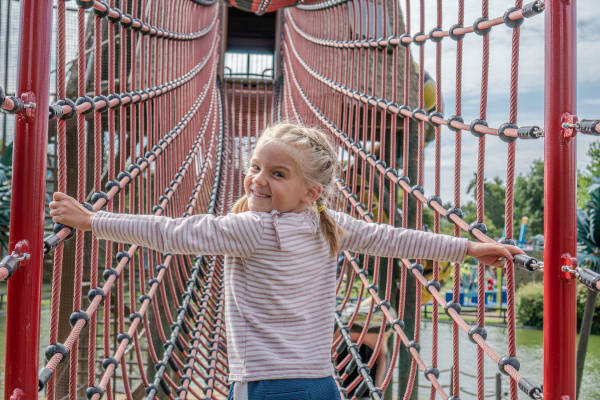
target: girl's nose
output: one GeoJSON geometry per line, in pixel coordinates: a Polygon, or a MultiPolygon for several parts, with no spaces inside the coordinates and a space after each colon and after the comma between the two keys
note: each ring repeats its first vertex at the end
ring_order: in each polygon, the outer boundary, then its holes
{"type": "Polygon", "coordinates": [[[259,185],[264,185],[266,184],[266,180],[264,175],[264,171],[260,171],[255,176],[254,174],[253,183],[259,185]]]}

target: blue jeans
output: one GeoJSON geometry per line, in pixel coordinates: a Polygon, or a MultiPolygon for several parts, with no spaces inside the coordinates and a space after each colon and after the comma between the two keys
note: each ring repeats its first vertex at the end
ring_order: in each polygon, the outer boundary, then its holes
{"type": "MultiPolygon", "coordinates": [[[[303,379],[285,379],[267,380],[248,382],[248,400],[340,400],[340,395],[335,382],[332,377],[324,377],[326,378],[303,379]]],[[[233,400],[233,383],[230,387],[228,400],[233,400]]]]}

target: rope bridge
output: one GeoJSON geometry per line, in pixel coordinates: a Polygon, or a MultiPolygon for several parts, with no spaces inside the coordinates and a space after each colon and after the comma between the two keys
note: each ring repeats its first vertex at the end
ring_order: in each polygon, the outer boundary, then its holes
{"type": "MultiPolygon", "coordinates": [[[[291,120],[323,128],[339,150],[341,167],[332,207],[368,221],[422,229],[425,208],[431,209],[434,232],[440,232],[443,218],[452,223],[455,236],[470,234],[475,241],[491,242],[485,223],[484,188],[486,163],[506,164],[505,243],[513,243],[513,203],[516,147],[521,140],[545,140],[548,174],[557,167],[565,180],[547,183],[546,214],[563,218],[547,222],[545,264],[524,254],[506,263],[508,347],[492,348],[486,340],[485,265],[477,265],[477,318],[472,326],[461,317],[459,264],[449,266],[453,294],[448,301],[442,294],[445,266],[420,260],[395,260],[343,252],[339,258],[337,319],[332,356],[342,399],[388,399],[396,364],[407,365],[397,378],[401,397],[411,399],[420,372],[429,383],[429,399],[486,398],[485,358],[489,358],[510,381],[510,398],[573,399],[574,351],[562,348],[574,338],[575,277],[598,291],[600,277],[574,264],[573,201],[551,196],[554,190],[574,192],[574,167],[563,159],[574,156],[574,133],[600,134],[598,120],[577,120],[570,95],[548,102],[544,127],[519,125],[517,113],[520,31],[528,18],[555,18],[562,11],[574,22],[572,12],[542,1],[508,3],[504,15],[489,15],[488,0],[481,0],[481,18],[465,22],[463,1],[458,1],[458,15],[449,22],[442,20],[444,4],[439,0],[431,11],[423,1],[333,1],[298,4],[265,1],[231,5],[260,14],[277,10],[281,22],[273,77],[225,74],[226,6],[207,0],[77,1],[77,59],[66,59],[66,2],[22,1],[22,48],[40,59],[34,63],[21,56],[18,97],[1,93],[2,109],[19,115],[16,126],[10,244],[11,253],[0,262],[0,281],[9,279],[5,384],[6,399],[36,398],[39,389],[49,398],[175,398],[224,399],[229,392],[226,335],[223,310],[223,257],[164,255],[148,249],[105,242],[58,224],[43,238],[47,132],[56,136],[57,190],[71,194],[89,209],[183,217],[196,213],[225,214],[242,194],[244,170],[259,131],[278,120],[291,120]],[[514,267],[544,272],[546,284],[544,386],[526,377],[531,371],[520,371],[515,338],[514,267]],[[493,127],[488,121],[489,36],[512,33],[506,122],[493,127]],[[468,35],[481,37],[481,81],[478,118],[466,122],[463,113],[463,39],[468,35]],[[476,221],[467,223],[461,209],[461,135],[477,136],[476,221]],[[49,336],[43,365],[37,369],[43,255],[53,259],[49,336]],[[441,311],[452,320],[452,365],[441,365],[438,331],[441,311]],[[432,298],[432,352],[421,352],[422,292],[432,298]],[[56,20],[56,100],[48,103],[49,41],[53,15],[56,20]],[[477,353],[476,388],[461,387],[460,351],[477,353]],[[442,135],[454,136],[454,169],[454,183],[442,182],[442,135]],[[424,188],[424,147],[434,146],[434,186],[424,188]],[[455,83],[454,111],[444,110],[441,88],[443,78],[455,83]],[[486,153],[486,140],[507,144],[508,160],[486,153]],[[425,46],[435,47],[435,79],[425,71],[425,46]],[[455,55],[454,75],[442,77],[442,57],[448,51],[455,55]],[[441,197],[442,183],[454,188],[449,208],[441,197]],[[450,388],[440,382],[440,372],[452,367],[450,388]],[[425,26],[425,12],[436,14],[436,26],[425,26]],[[458,346],[461,334],[471,339],[471,347],[458,346]],[[411,8],[419,7],[419,22],[411,21],[411,8]],[[35,182],[34,188],[23,187],[22,182],[35,182]]],[[[569,82],[573,60],[551,55],[547,73],[569,82]]],[[[560,42],[548,34],[546,39],[558,48],[560,42]]],[[[573,28],[559,34],[574,37],[573,28]]]]}

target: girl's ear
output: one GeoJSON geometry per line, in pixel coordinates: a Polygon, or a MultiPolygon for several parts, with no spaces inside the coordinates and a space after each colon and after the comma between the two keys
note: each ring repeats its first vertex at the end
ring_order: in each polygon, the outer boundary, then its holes
{"type": "Polygon", "coordinates": [[[321,195],[323,191],[322,185],[318,184],[312,184],[307,187],[306,199],[308,203],[312,203],[316,201],[321,195]]]}

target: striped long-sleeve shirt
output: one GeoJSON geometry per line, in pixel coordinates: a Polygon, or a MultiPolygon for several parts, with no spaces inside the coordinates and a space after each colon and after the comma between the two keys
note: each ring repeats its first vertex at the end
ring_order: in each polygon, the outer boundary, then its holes
{"type": "MultiPolygon", "coordinates": [[[[268,379],[315,378],[330,376],[332,372],[330,356],[334,326],[336,271],[336,258],[330,255],[329,246],[319,231],[319,216],[312,213],[272,213],[248,212],[217,217],[210,215],[198,215],[180,219],[143,215],[129,215],[98,212],[93,221],[92,230],[98,238],[141,245],[165,253],[204,254],[225,254],[225,313],[230,380],[244,382],[268,379]]],[[[345,232],[340,241],[341,249],[374,255],[398,258],[419,258],[443,261],[463,262],[468,240],[357,220],[346,214],[328,210],[345,232]]]]}

